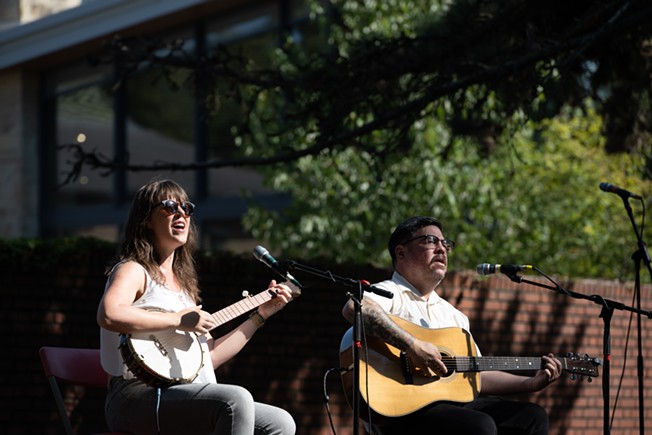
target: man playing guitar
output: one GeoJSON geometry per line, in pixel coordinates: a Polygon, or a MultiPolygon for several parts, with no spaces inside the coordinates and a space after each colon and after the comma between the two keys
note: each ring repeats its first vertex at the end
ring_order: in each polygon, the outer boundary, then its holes
{"type": "MultiPolygon", "coordinates": [[[[364,295],[361,307],[365,331],[369,334],[401,351],[412,368],[411,372],[425,384],[428,380],[440,379],[444,382],[449,374],[444,350],[434,343],[415,336],[406,325],[410,324],[418,328],[454,328],[469,332],[469,320],[465,315],[439,296],[435,290],[447,273],[448,255],[455,244],[444,237],[441,223],[434,218],[416,216],[400,223],[391,236],[388,245],[395,271],[391,279],[373,285],[393,293],[393,298],[385,298],[370,292],[364,295]]],[[[373,434],[398,434],[421,433],[425,427],[438,435],[457,434],[502,434],[543,435],[548,433],[548,416],[544,409],[536,404],[510,401],[490,396],[539,391],[558,379],[562,369],[561,362],[551,354],[541,357],[542,364],[534,376],[521,376],[497,370],[483,371],[476,389],[483,395],[466,401],[445,400],[432,402],[409,413],[379,420],[373,427],[373,434]]],[[[354,300],[349,300],[341,312],[350,323],[354,320],[354,300]]],[[[405,402],[411,400],[407,395],[396,399],[405,402]]],[[[373,410],[373,393],[369,392],[370,406],[373,410]]],[[[480,354],[478,349],[470,349],[473,355],[480,354]]],[[[376,396],[383,393],[376,390],[376,396]]],[[[365,376],[361,369],[361,379],[365,376]]]]}

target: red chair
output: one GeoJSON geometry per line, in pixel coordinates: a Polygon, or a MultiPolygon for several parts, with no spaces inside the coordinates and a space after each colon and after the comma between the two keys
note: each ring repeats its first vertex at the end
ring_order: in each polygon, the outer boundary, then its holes
{"type": "MultiPolygon", "coordinates": [[[[85,387],[107,389],[108,375],[103,369],[100,362],[100,353],[99,349],[52,347],[45,346],[38,351],[55,400],[58,412],[65,428],[66,434],[73,435],[73,431],[68,410],[66,408],[63,395],[59,387],[60,383],[70,384],[85,387]]],[[[103,435],[120,435],[117,433],[106,433],[103,435]]]]}

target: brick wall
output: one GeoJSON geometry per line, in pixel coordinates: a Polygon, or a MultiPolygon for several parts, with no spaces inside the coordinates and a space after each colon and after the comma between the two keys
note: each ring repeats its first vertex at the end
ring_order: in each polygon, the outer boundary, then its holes
{"type": "MultiPolygon", "coordinates": [[[[95,310],[103,289],[103,269],[113,255],[113,246],[86,244],[67,250],[55,245],[18,250],[0,244],[0,288],[4,297],[0,312],[0,321],[6,333],[2,335],[4,354],[1,364],[0,415],[4,434],[63,434],[37,354],[40,345],[98,347],[98,331],[95,322],[95,310]]],[[[327,369],[339,366],[339,342],[347,326],[339,312],[347,298],[346,289],[298,272],[294,274],[306,287],[302,296],[269,321],[238,356],[218,371],[219,381],[244,385],[252,391],[254,398],[286,407],[297,419],[299,435],[332,434],[324,399],[324,385],[329,396],[329,405],[337,435],[350,435],[353,431],[351,411],[343,395],[339,375],[335,373],[323,380],[327,369]]],[[[577,299],[529,284],[517,284],[502,276],[481,279],[468,270],[449,274],[440,293],[470,316],[475,339],[485,355],[509,355],[538,356],[549,351],[562,355],[570,351],[602,357],[604,323],[600,317],[601,306],[591,300],[577,299]]],[[[614,309],[611,330],[610,411],[615,413],[612,434],[639,434],[636,359],[638,355],[635,316],[632,320],[628,348],[625,349],[631,313],[614,309]]],[[[537,401],[550,412],[554,434],[603,434],[602,377],[592,381],[572,381],[566,377],[542,393],[517,398],[537,401]]],[[[251,257],[214,254],[199,261],[205,309],[215,311],[237,301],[245,288],[252,293],[264,290],[272,276],[271,271],[251,257]]],[[[591,280],[561,281],[562,288],[586,295],[594,295],[632,305],[632,285],[591,280]]],[[[102,421],[102,393],[69,388],[67,393],[82,396],[72,416],[81,434],[100,429],[94,422],[102,421]]],[[[329,264],[325,261],[311,264],[340,276],[376,281],[389,276],[389,272],[365,266],[329,264]]],[[[652,430],[652,400],[649,358],[652,352],[651,320],[643,316],[643,355],[646,369],[645,396],[647,431],[652,430]]],[[[652,309],[652,286],[645,285],[642,292],[641,308],[652,309]]],[[[523,275],[544,284],[549,282],[528,275],[523,275]]]]}

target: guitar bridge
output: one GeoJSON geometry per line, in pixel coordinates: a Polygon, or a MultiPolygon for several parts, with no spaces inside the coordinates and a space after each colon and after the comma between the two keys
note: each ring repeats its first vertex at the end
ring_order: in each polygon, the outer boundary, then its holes
{"type": "Polygon", "coordinates": [[[413,376],[408,357],[407,358],[407,353],[403,351],[400,352],[401,366],[402,371],[406,384],[414,384],[413,376]]]}

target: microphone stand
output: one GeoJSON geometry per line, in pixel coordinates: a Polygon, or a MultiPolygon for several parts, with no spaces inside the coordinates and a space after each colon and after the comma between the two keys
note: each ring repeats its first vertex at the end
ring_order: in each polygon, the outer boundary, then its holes
{"type": "Polygon", "coordinates": [[[649,273],[652,278],[651,260],[643,241],[642,236],[637,227],[629,201],[629,196],[621,195],[626,210],[632,225],[637,241],[638,250],[633,253],[632,258],[634,262],[635,272],[635,295],[637,306],[639,312],[637,317],[638,349],[637,369],[638,381],[639,407],[639,416],[640,434],[644,435],[644,388],[643,384],[644,376],[644,367],[642,349],[641,314],[640,315],[641,292],[640,274],[641,262],[645,262],[649,273]]]}
{"type": "MultiPolygon", "coordinates": [[[[513,281],[519,283],[526,283],[553,290],[561,294],[575,298],[588,300],[602,306],[600,316],[603,320],[604,324],[603,343],[603,351],[604,355],[603,364],[603,369],[602,386],[604,406],[604,435],[610,434],[609,413],[609,397],[610,359],[611,355],[610,342],[610,324],[614,309],[625,310],[640,314],[645,314],[648,318],[652,319],[652,311],[648,310],[644,311],[639,308],[635,308],[627,306],[622,303],[604,298],[598,295],[587,295],[564,289],[558,285],[552,286],[525,279],[519,275],[513,274],[505,274],[513,281]]],[[[534,267],[538,272],[547,277],[543,272],[534,267]]]]}
{"type": "Polygon", "coordinates": [[[385,290],[370,285],[365,282],[335,275],[328,271],[324,271],[292,261],[284,261],[288,268],[303,271],[355,290],[355,294],[351,291],[347,292],[347,296],[353,300],[354,309],[353,334],[352,348],[353,354],[353,391],[352,400],[353,418],[354,426],[353,431],[354,435],[358,435],[359,431],[360,401],[359,387],[360,365],[359,357],[362,344],[362,317],[361,308],[364,291],[370,291],[385,297],[392,298],[393,294],[385,290]]]}

